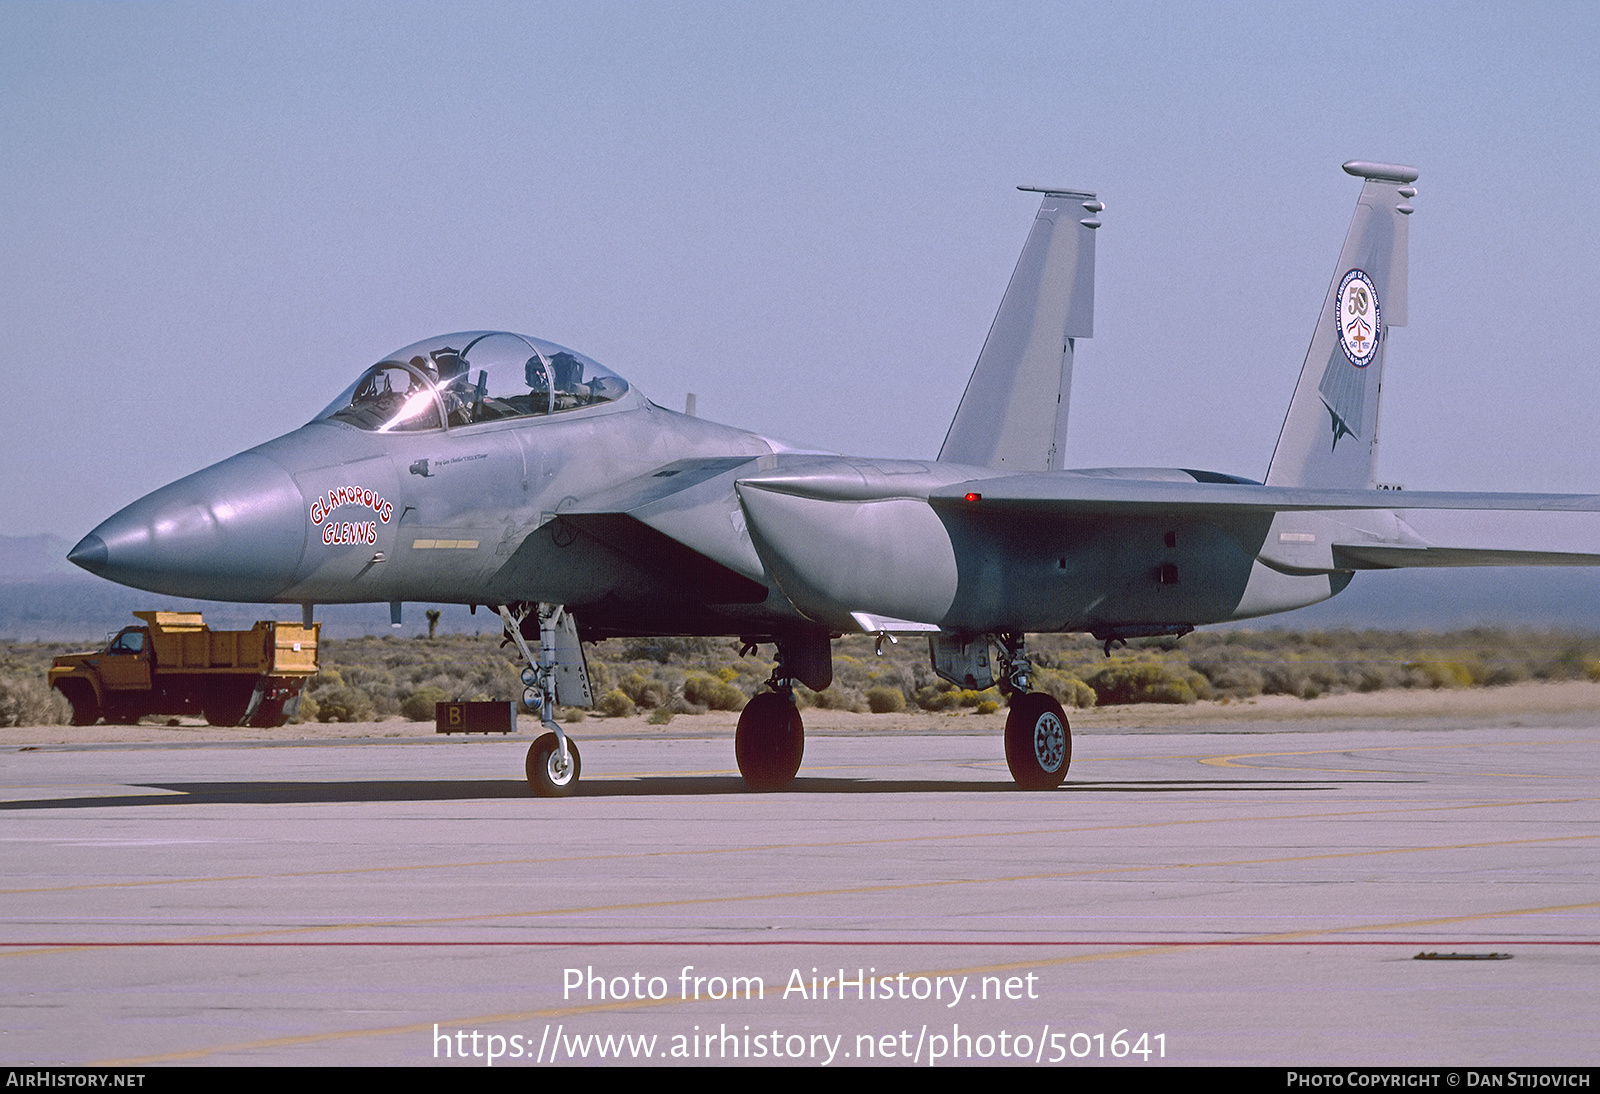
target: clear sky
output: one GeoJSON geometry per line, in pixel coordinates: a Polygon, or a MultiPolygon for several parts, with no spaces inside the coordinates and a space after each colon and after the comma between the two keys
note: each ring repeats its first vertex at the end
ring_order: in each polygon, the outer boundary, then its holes
{"type": "Polygon", "coordinates": [[[1338,167],[1351,157],[1417,165],[1421,172],[1411,229],[1410,325],[1391,339],[1378,474],[1414,488],[1600,491],[1600,210],[1600,5],[1592,3],[511,3],[6,3],[0,5],[0,345],[8,390],[2,533],[78,536],[142,493],[305,422],[372,360],[431,333],[497,327],[544,336],[598,358],[669,408],[696,391],[700,415],[824,448],[927,459],[936,453],[1038,204],[1018,182],[1095,189],[1108,206],[1098,240],[1097,335],[1078,352],[1068,466],[1174,465],[1263,474],[1359,189],[1338,167]]]}

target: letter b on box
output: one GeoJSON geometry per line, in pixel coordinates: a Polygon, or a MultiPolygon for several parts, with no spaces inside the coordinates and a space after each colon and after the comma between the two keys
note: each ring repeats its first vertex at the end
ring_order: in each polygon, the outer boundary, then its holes
{"type": "Polygon", "coordinates": [[[478,702],[441,702],[436,704],[436,731],[443,734],[460,733],[510,733],[516,730],[515,703],[508,701],[482,701],[478,702]]]}

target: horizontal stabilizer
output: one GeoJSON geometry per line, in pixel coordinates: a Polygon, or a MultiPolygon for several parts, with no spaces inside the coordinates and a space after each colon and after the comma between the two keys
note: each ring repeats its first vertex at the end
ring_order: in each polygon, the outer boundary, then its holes
{"type": "Polygon", "coordinates": [[[1284,574],[1307,574],[1382,568],[1480,566],[1600,566],[1600,495],[1530,494],[1296,489],[1225,483],[1114,480],[1074,475],[1031,475],[973,481],[932,491],[929,501],[935,508],[981,522],[987,513],[999,520],[1081,519],[1102,525],[1107,519],[1168,520],[1207,524],[1239,536],[1262,563],[1284,574]]]}
{"type": "Polygon", "coordinates": [[[1157,514],[1164,511],[1201,515],[1208,513],[1331,510],[1400,510],[1429,509],[1600,512],[1600,495],[1441,492],[1328,489],[1300,489],[1226,483],[1151,481],[1145,482],[1066,474],[1014,476],[969,481],[931,491],[929,501],[936,506],[988,509],[1033,510],[1064,515],[1128,513],[1157,514]]]}

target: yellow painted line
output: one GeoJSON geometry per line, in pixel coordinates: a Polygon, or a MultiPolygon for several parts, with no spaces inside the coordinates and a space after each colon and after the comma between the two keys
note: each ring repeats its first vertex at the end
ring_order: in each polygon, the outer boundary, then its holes
{"type": "Polygon", "coordinates": [[[1571,741],[1517,741],[1453,744],[1382,746],[1236,754],[1200,758],[1199,763],[1210,766],[1256,770],[1305,770],[1337,774],[1365,774],[1371,772],[1364,769],[1339,769],[1270,765],[1251,765],[1234,763],[1238,760],[1376,752],[1420,751],[1455,749],[1507,748],[1516,749],[1547,745],[1569,745],[1571,741]]]}

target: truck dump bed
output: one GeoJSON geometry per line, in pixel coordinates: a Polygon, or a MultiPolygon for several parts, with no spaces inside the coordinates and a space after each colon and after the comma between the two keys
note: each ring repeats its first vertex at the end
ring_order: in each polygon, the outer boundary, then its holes
{"type": "Polygon", "coordinates": [[[248,674],[307,678],[317,673],[318,655],[318,628],[288,622],[258,621],[250,631],[213,631],[204,623],[201,613],[146,611],[133,614],[149,625],[156,671],[163,672],[248,674]]]}

